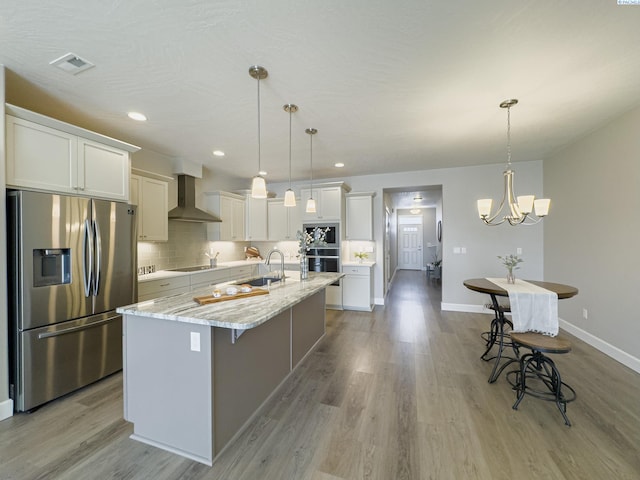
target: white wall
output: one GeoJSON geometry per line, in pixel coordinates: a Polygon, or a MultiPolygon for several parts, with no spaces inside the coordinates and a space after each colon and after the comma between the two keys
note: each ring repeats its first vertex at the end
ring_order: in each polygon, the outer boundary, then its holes
{"type": "Polygon", "coordinates": [[[640,108],[636,108],[557,153],[544,162],[544,193],[552,199],[552,213],[545,221],[545,273],[548,278],[579,287],[579,296],[559,302],[559,316],[568,323],[564,327],[636,370],[640,372],[640,317],[636,303],[640,281],[640,255],[638,246],[640,235],[640,145],[639,137],[640,108]],[[583,309],[587,309],[588,319],[583,318],[583,309]]]}
{"type": "MultiPolygon", "coordinates": [[[[444,309],[461,310],[470,310],[486,302],[486,298],[465,288],[462,283],[467,278],[507,275],[496,256],[515,252],[517,247],[522,248],[525,261],[516,273],[520,278],[543,279],[543,240],[544,222],[538,225],[513,227],[506,225],[495,227],[487,227],[477,218],[476,199],[492,197],[496,203],[502,198],[504,164],[495,165],[431,170],[351,177],[333,180],[343,180],[352,188],[352,192],[375,191],[374,204],[374,238],[376,242],[375,295],[376,300],[383,300],[383,253],[384,223],[382,190],[386,188],[408,188],[418,185],[443,185],[442,211],[443,235],[442,251],[443,265],[446,265],[442,285],[442,301],[444,309]],[[467,255],[453,254],[453,247],[466,247],[467,255]]],[[[542,161],[514,163],[516,193],[542,195],[542,161]]],[[[289,184],[268,184],[268,189],[282,196],[289,184]]],[[[300,185],[296,184],[293,189],[299,193],[300,185]]]]}

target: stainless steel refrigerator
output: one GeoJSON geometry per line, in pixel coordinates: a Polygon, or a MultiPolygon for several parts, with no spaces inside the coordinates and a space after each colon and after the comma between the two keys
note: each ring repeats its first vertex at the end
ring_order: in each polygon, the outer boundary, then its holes
{"type": "Polygon", "coordinates": [[[134,302],[137,298],[136,264],[137,256],[135,207],[124,203],[70,196],[26,191],[9,191],[7,195],[10,351],[10,388],[16,411],[27,411],[122,369],[122,319],[113,309],[134,302]]]}

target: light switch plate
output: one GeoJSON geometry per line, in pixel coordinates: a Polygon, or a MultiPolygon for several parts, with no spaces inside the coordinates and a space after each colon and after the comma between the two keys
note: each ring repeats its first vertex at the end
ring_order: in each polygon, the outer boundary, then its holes
{"type": "Polygon", "coordinates": [[[190,347],[191,351],[194,351],[199,352],[200,350],[200,333],[198,332],[190,332],[190,347]]]}

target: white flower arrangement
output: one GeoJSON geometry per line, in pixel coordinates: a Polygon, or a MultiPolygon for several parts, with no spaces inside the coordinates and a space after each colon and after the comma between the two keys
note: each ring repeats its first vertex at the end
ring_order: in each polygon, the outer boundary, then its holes
{"type": "Polygon", "coordinates": [[[297,231],[296,235],[299,245],[298,251],[299,255],[305,255],[312,248],[318,246],[322,246],[327,245],[325,240],[326,234],[329,230],[329,228],[324,229],[319,227],[315,227],[311,232],[301,231],[297,231]]]}

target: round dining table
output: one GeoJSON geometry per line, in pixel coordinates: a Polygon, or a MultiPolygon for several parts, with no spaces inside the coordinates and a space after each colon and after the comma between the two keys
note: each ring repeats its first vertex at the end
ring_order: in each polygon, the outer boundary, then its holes
{"type": "MultiPolygon", "coordinates": [[[[490,330],[485,338],[486,342],[486,349],[481,358],[486,361],[495,360],[493,368],[488,380],[491,383],[495,382],[503,370],[510,364],[519,361],[518,353],[513,344],[505,342],[505,338],[504,327],[505,323],[512,324],[505,319],[505,306],[498,302],[497,297],[508,297],[508,292],[496,284],[485,278],[474,278],[463,281],[463,285],[470,290],[481,293],[488,294],[491,298],[491,309],[495,311],[495,317],[492,321],[490,330]],[[514,357],[509,357],[504,355],[505,346],[511,346],[514,351],[514,357]],[[498,346],[498,350],[495,356],[488,358],[487,355],[496,344],[498,346]],[[501,363],[502,359],[507,359],[507,362],[501,363]]],[[[578,294],[578,288],[569,285],[545,281],[527,280],[523,280],[550,291],[556,293],[559,299],[568,299],[578,294]]]]}

